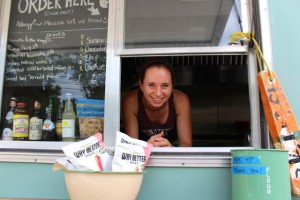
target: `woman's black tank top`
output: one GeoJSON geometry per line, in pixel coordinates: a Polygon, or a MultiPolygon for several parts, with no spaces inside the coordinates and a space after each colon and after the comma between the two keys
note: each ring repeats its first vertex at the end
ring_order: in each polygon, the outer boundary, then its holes
{"type": "Polygon", "coordinates": [[[161,124],[155,123],[150,121],[145,111],[145,109],[143,103],[143,94],[141,90],[139,90],[138,93],[138,112],[137,116],[139,129],[139,139],[146,141],[152,136],[157,134],[163,131],[165,133],[164,137],[168,139],[170,143],[174,142],[177,138],[176,113],[175,108],[174,106],[173,95],[172,93],[169,100],[169,115],[167,120],[165,124],[161,124]]]}

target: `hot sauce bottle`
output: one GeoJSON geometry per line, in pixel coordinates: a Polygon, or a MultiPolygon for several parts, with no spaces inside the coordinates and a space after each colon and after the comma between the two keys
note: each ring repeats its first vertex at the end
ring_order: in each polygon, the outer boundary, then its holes
{"type": "Polygon", "coordinates": [[[13,118],[13,140],[28,140],[29,132],[29,115],[28,115],[25,102],[18,102],[17,105],[13,118]]]}

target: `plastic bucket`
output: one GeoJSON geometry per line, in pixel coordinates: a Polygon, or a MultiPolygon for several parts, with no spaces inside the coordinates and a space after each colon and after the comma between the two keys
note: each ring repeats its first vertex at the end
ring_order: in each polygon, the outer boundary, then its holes
{"type": "Polygon", "coordinates": [[[94,200],[98,199],[111,200],[116,200],[120,199],[125,200],[133,200],[137,197],[142,181],[144,172],[102,172],[80,171],[64,171],[66,184],[69,195],[72,200],[94,200]]]}
{"type": "Polygon", "coordinates": [[[289,175],[288,160],[288,152],[281,150],[263,150],[231,150],[232,160],[231,164],[232,184],[232,200],[291,200],[291,191],[289,175]]]}

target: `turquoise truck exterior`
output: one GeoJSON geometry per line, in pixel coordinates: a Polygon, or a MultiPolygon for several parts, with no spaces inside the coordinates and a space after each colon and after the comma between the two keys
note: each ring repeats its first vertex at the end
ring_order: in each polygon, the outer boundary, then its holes
{"type": "MultiPolygon", "coordinates": [[[[164,200],[173,199],[171,200],[181,199],[194,200],[198,199],[213,200],[231,200],[231,174],[230,167],[208,167],[188,167],[147,167],[144,178],[138,198],[140,200],[154,200],[152,199],[164,200]]],[[[280,80],[286,95],[299,123],[300,121],[300,89],[299,85],[300,63],[299,49],[300,43],[298,34],[300,30],[299,22],[300,18],[300,0],[286,0],[284,1],[268,1],[269,7],[270,26],[272,46],[273,68],[280,80]]],[[[52,171],[53,164],[9,162],[0,162],[0,198],[25,198],[56,199],[69,199],[65,184],[63,172],[59,171],[52,171]]],[[[300,199],[300,197],[293,196],[293,200],[300,199]]]]}

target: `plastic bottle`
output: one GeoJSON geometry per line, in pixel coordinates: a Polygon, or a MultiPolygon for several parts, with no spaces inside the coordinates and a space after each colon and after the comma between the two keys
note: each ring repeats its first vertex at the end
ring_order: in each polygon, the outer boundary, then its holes
{"type": "Polygon", "coordinates": [[[71,93],[67,93],[66,96],[65,107],[62,116],[62,141],[75,141],[75,120],[76,116],[74,111],[73,109],[73,105],[71,101],[71,97],[72,95],[71,93]]]}
{"type": "Polygon", "coordinates": [[[29,140],[36,141],[42,140],[42,134],[43,120],[41,116],[40,109],[40,103],[37,101],[35,101],[34,104],[34,108],[33,115],[30,119],[29,132],[29,140]]]}
{"type": "Polygon", "coordinates": [[[14,112],[16,107],[16,103],[17,99],[14,97],[13,96],[10,100],[10,105],[9,103],[10,108],[6,115],[6,116],[3,127],[2,136],[2,140],[13,140],[13,120],[14,112]]]}
{"type": "Polygon", "coordinates": [[[17,107],[16,107],[14,116],[13,117],[13,140],[28,140],[29,132],[29,116],[26,109],[26,103],[22,102],[18,102],[20,103],[17,103],[17,107]]]}
{"type": "Polygon", "coordinates": [[[49,104],[47,108],[46,106],[46,118],[43,123],[42,134],[44,142],[45,141],[56,141],[55,125],[52,120],[52,99],[50,96],[49,100],[49,104]]]}

